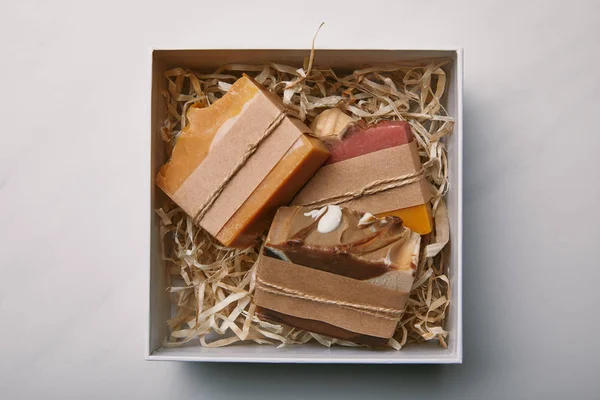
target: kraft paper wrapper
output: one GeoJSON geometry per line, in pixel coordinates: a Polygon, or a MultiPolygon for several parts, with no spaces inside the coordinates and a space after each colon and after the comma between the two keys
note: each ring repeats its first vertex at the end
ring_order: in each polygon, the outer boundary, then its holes
{"type": "MultiPolygon", "coordinates": [[[[365,186],[377,180],[397,177],[420,170],[422,166],[418,155],[417,145],[414,140],[408,144],[392,147],[324,166],[315,175],[297,195],[292,201],[291,205],[302,205],[349,192],[357,192],[365,186]]],[[[418,182],[341,203],[342,206],[350,207],[362,212],[369,212],[374,214],[396,210],[426,203],[431,197],[431,192],[426,180],[422,179],[418,182]]]]}
{"type": "MultiPolygon", "coordinates": [[[[367,304],[374,307],[391,308],[400,310],[404,308],[409,294],[391,290],[365,282],[287,262],[266,256],[261,256],[258,262],[257,277],[271,284],[302,292],[314,296],[336,301],[363,304],[367,304]]],[[[390,338],[394,334],[399,318],[391,318],[387,315],[378,316],[334,304],[329,304],[267,292],[257,285],[255,291],[254,301],[256,305],[275,311],[295,317],[321,321],[349,331],[364,335],[383,338],[390,338]]]]}
{"type": "MultiPolygon", "coordinates": [[[[203,161],[192,173],[174,194],[173,199],[188,215],[195,216],[208,198],[215,191],[244,155],[250,145],[256,141],[284,108],[283,104],[277,104],[267,92],[260,90],[245,106],[240,114],[223,125],[224,133],[220,141],[216,143],[203,161]]],[[[226,186],[221,194],[200,222],[202,227],[215,236],[246,200],[302,134],[311,132],[309,128],[297,119],[285,117],[269,137],[265,139],[243,167],[226,186]]]]}

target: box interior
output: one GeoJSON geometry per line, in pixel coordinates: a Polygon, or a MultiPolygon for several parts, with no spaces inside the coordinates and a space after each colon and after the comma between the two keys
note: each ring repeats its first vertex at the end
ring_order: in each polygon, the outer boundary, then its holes
{"type": "Polygon", "coordinates": [[[336,347],[326,348],[317,344],[290,346],[278,349],[274,346],[247,343],[221,348],[204,348],[198,345],[175,348],[162,347],[166,334],[166,321],[171,315],[171,304],[165,288],[167,270],[161,256],[161,246],[159,234],[159,220],[154,211],[166,200],[166,196],[154,184],[154,179],[160,167],[166,160],[163,141],[160,136],[160,129],[165,111],[165,99],[161,92],[166,89],[165,71],[176,66],[200,70],[211,70],[226,63],[254,63],[273,62],[300,66],[311,50],[154,50],[152,59],[151,148],[151,202],[149,322],[146,353],[148,359],[155,360],[266,362],[370,363],[458,363],[462,361],[462,329],[461,280],[462,202],[461,197],[462,175],[462,52],[455,50],[318,50],[316,54],[316,64],[346,70],[352,70],[367,65],[386,63],[419,61],[435,58],[450,58],[454,61],[446,70],[448,77],[448,87],[445,105],[449,113],[456,121],[454,131],[448,141],[450,188],[446,197],[449,213],[451,233],[449,275],[452,286],[452,297],[445,328],[449,330],[448,349],[444,349],[433,343],[407,345],[402,351],[336,347]]]}

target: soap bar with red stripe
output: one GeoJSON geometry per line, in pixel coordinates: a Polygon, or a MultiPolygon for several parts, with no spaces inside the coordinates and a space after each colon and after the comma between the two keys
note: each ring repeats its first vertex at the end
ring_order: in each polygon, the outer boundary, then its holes
{"type": "MultiPolygon", "coordinates": [[[[411,143],[414,139],[409,123],[405,121],[394,121],[388,120],[369,126],[359,121],[354,121],[338,109],[332,109],[337,112],[334,116],[324,115],[329,118],[324,122],[335,119],[335,123],[325,124],[319,115],[315,121],[320,122],[315,131],[330,152],[330,156],[324,165],[329,165],[386,149],[411,143]],[[344,126],[340,121],[351,121],[344,126]]],[[[401,207],[402,199],[399,199],[397,208],[375,213],[378,217],[393,216],[400,217],[404,222],[405,226],[420,234],[426,234],[431,232],[433,227],[431,208],[427,201],[422,204],[412,205],[408,207],[401,207]]],[[[370,165],[364,165],[365,169],[369,169],[370,165]]],[[[356,207],[356,203],[351,206],[356,207]]]]}
{"type": "Polygon", "coordinates": [[[330,136],[321,138],[329,150],[331,154],[326,163],[330,164],[385,149],[409,143],[414,139],[408,122],[402,121],[383,121],[375,125],[365,128],[358,124],[349,125],[339,136],[330,136]]]}

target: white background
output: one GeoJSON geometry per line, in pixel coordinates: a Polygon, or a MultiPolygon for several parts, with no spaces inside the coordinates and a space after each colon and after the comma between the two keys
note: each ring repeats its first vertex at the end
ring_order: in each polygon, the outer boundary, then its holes
{"type": "Polygon", "coordinates": [[[78,1],[1,1],[0,15],[0,398],[58,398],[258,398],[262,399],[489,398],[597,398],[600,391],[599,302],[600,257],[598,153],[600,149],[599,115],[600,69],[600,1],[377,1],[240,3],[161,1],[78,1]],[[150,49],[165,47],[308,47],[318,24],[325,20],[316,47],[403,48],[462,46],[465,50],[464,305],[464,364],[456,366],[302,366],[151,363],[143,360],[148,256],[148,224],[150,49]]]}

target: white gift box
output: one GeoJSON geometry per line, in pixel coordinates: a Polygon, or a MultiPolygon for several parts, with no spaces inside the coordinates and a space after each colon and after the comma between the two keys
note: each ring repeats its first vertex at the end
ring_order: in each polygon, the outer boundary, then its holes
{"type": "Polygon", "coordinates": [[[274,363],[348,363],[365,364],[462,363],[462,139],[462,124],[463,62],[461,49],[427,50],[349,50],[319,49],[316,54],[318,64],[351,71],[367,64],[388,63],[444,57],[453,60],[446,71],[448,75],[448,88],[445,108],[456,121],[453,134],[448,138],[449,174],[450,188],[446,198],[451,229],[449,277],[452,289],[452,296],[445,327],[449,332],[447,349],[440,347],[435,340],[428,343],[407,345],[401,350],[377,350],[336,346],[328,348],[318,344],[291,345],[279,349],[274,346],[246,343],[220,348],[203,348],[199,344],[171,349],[162,345],[166,335],[166,322],[171,316],[171,303],[166,288],[166,267],[160,253],[159,219],[154,210],[160,206],[164,196],[154,183],[154,179],[161,165],[166,161],[164,147],[159,131],[165,112],[165,100],[161,92],[166,86],[165,70],[176,67],[209,70],[226,63],[252,63],[273,62],[300,66],[311,50],[240,50],[232,49],[212,50],[154,50],[152,60],[151,113],[151,144],[150,235],[150,264],[148,329],[145,351],[147,360],[274,363]]]}

